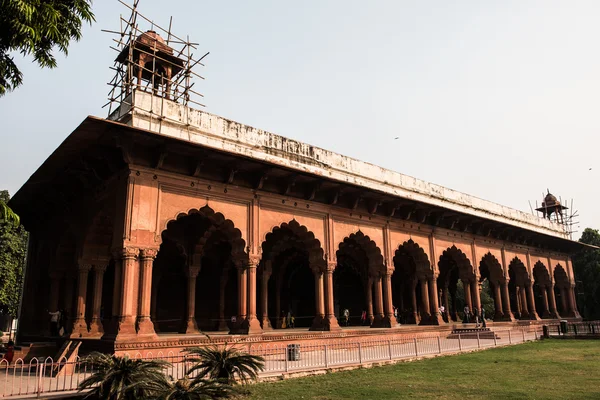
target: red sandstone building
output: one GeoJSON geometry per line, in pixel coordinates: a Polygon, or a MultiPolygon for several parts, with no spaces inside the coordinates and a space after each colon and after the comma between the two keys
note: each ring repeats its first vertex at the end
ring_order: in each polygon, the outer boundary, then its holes
{"type": "MultiPolygon", "coordinates": [[[[181,105],[169,97],[171,80],[181,69],[174,58],[161,73],[168,87],[162,96],[135,85],[121,104],[107,119],[87,117],[26,182],[10,202],[31,234],[19,336],[21,340],[39,340],[48,335],[48,311],[65,310],[68,316],[68,336],[115,351],[125,348],[185,347],[209,332],[257,335],[281,328],[283,316],[293,312],[297,327],[312,331],[340,331],[337,318],[343,309],[349,309],[353,326],[364,309],[369,326],[399,330],[410,324],[447,326],[458,320],[457,291],[464,291],[464,301],[472,310],[481,308],[481,283],[487,280],[495,306],[494,321],[535,323],[543,318],[579,318],[574,295],[575,281],[570,256],[579,245],[569,240],[559,224],[312,146],[181,105]],[[392,307],[397,307],[405,324],[399,328],[392,307]],[[449,312],[440,316],[440,305],[449,312]]],[[[137,43],[158,41],[165,60],[172,52],[156,34],[144,34],[137,43]]],[[[137,72],[138,85],[146,79],[140,68],[137,72]]]]}

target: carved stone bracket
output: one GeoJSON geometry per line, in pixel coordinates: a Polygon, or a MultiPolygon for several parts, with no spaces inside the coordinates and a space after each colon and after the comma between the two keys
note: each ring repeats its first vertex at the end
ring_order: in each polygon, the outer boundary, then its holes
{"type": "Polygon", "coordinates": [[[140,258],[144,260],[155,259],[158,253],[158,249],[150,248],[145,248],[140,250],[140,258]]]}

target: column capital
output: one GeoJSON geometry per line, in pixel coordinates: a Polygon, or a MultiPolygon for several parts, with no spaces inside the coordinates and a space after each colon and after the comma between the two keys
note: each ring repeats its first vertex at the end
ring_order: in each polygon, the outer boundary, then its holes
{"type": "Polygon", "coordinates": [[[184,269],[186,270],[184,271],[187,277],[190,278],[195,279],[198,275],[200,271],[201,268],[198,266],[190,266],[184,269]]]}
{"type": "Polygon", "coordinates": [[[328,261],[326,265],[325,264],[324,272],[329,273],[333,273],[335,270],[337,266],[337,261],[328,261]]]}
{"type": "Polygon", "coordinates": [[[251,254],[248,259],[247,264],[247,268],[257,268],[260,263],[262,259],[261,255],[253,254],[251,254]]]}
{"type": "Polygon", "coordinates": [[[140,249],[140,255],[139,255],[142,260],[154,260],[156,257],[158,253],[158,249],[152,248],[142,248],[144,249],[140,249]]]}
{"type": "Polygon", "coordinates": [[[115,249],[113,252],[114,257],[120,259],[134,259],[138,257],[140,252],[140,249],[136,247],[127,246],[123,246],[125,247],[115,249]]]}
{"type": "Polygon", "coordinates": [[[92,269],[93,265],[89,263],[82,263],[77,265],[77,269],[79,273],[86,272],[86,273],[88,272],[92,269]]]}
{"type": "Polygon", "coordinates": [[[94,265],[93,268],[95,272],[100,273],[104,273],[106,271],[107,267],[106,263],[101,265],[94,265]]]}

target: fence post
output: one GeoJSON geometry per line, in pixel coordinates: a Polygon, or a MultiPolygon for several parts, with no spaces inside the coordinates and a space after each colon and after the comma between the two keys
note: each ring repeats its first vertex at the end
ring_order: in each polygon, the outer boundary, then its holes
{"type": "Polygon", "coordinates": [[[459,333],[458,335],[459,351],[462,352],[462,347],[461,336],[459,333]]]}
{"type": "Polygon", "coordinates": [[[493,335],[494,343],[494,347],[498,346],[497,345],[497,337],[495,331],[492,331],[493,335]]]}
{"type": "Polygon", "coordinates": [[[525,341],[525,336],[524,329],[521,329],[522,333],[523,344],[525,341]]]}
{"type": "Polygon", "coordinates": [[[437,337],[438,347],[438,351],[440,355],[442,353],[441,344],[441,340],[439,336],[437,337]]]}
{"type": "Polygon", "coordinates": [[[362,364],[362,349],[361,342],[358,342],[358,348],[359,360],[359,364],[363,365],[362,364]]]}
{"type": "Polygon", "coordinates": [[[418,357],[418,344],[416,336],[414,339],[415,355],[415,357],[418,357]]]}
{"type": "Polygon", "coordinates": [[[479,350],[481,348],[480,343],[480,333],[481,332],[477,331],[477,346],[479,350]]]}
{"type": "Polygon", "coordinates": [[[288,361],[288,357],[287,348],[285,347],[283,347],[284,356],[285,364],[285,372],[288,372],[289,370],[288,361]]]}
{"type": "Polygon", "coordinates": [[[508,333],[509,340],[509,344],[512,344],[511,330],[509,330],[508,333]]]}
{"type": "Polygon", "coordinates": [[[388,340],[388,345],[389,359],[392,360],[392,355],[391,340],[388,340]]]}
{"type": "Polygon", "coordinates": [[[43,376],[44,364],[43,364],[38,361],[38,377],[37,394],[37,398],[41,397],[41,395],[43,387],[43,376]]]}
{"type": "Polygon", "coordinates": [[[327,344],[324,345],[325,362],[325,366],[327,369],[328,365],[328,348],[327,344]]]}

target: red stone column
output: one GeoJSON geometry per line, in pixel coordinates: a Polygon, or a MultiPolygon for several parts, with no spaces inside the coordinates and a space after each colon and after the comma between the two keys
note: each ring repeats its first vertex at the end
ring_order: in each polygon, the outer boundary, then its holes
{"type": "MultiPolygon", "coordinates": [[[[262,317],[262,330],[272,330],[272,328],[268,314],[268,283],[272,272],[270,267],[264,267],[262,273],[261,278],[261,283],[262,317]]],[[[266,262],[270,264],[270,260],[266,262]]]]}
{"type": "Polygon", "coordinates": [[[575,318],[581,318],[581,317],[577,309],[577,306],[575,292],[575,285],[571,285],[571,286],[566,289],[566,290],[568,294],[570,310],[570,314],[575,318]]]}
{"type": "MultiPolygon", "coordinates": [[[[323,271],[317,268],[313,268],[313,270],[315,281],[315,293],[316,311],[316,315],[312,323],[310,330],[313,331],[319,331],[324,330],[325,308],[324,274],[323,271]]],[[[279,318],[279,314],[281,313],[279,303],[279,290],[277,294],[278,294],[276,310],[278,314],[276,321],[281,322],[279,318]]]]}
{"type": "Polygon", "coordinates": [[[138,292],[136,288],[139,282],[139,267],[138,263],[139,249],[134,247],[124,247],[121,252],[122,279],[121,286],[121,296],[118,324],[118,332],[117,336],[121,339],[137,334],[136,329],[136,316],[134,312],[138,299],[134,296],[138,292]]]}
{"type": "Polygon", "coordinates": [[[428,288],[429,286],[430,309],[431,319],[430,317],[431,324],[435,325],[439,325],[443,323],[443,320],[439,312],[438,292],[437,281],[435,275],[429,279],[428,288]]]}
{"type": "Polygon", "coordinates": [[[563,287],[559,287],[559,289],[561,300],[561,308],[562,306],[561,312],[565,315],[563,316],[567,316],[569,315],[569,311],[567,298],[565,288],[563,287]]]}
{"type": "Polygon", "coordinates": [[[119,324],[119,316],[121,305],[121,295],[122,273],[122,262],[120,254],[114,253],[114,270],[113,293],[113,297],[111,315],[111,319],[110,328],[111,336],[115,336],[118,334],[119,324]]]}
{"type": "Polygon", "coordinates": [[[420,317],[418,311],[416,288],[418,283],[418,281],[416,278],[412,280],[410,285],[411,289],[411,304],[413,311],[414,323],[419,325],[420,321],[420,317]]]}
{"type": "Polygon", "coordinates": [[[257,268],[260,261],[260,256],[251,256],[247,265],[247,286],[248,290],[247,311],[247,319],[244,328],[248,334],[260,334],[263,332],[257,317],[256,306],[257,293],[256,274],[257,268]]]}
{"type": "Polygon", "coordinates": [[[367,291],[366,298],[367,296],[367,318],[369,322],[369,325],[372,325],[374,320],[373,303],[373,279],[370,275],[368,278],[367,291]]]}
{"type": "Polygon", "coordinates": [[[463,281],[463,285],[466,305],[468,306],[471,313],[473,312],[473,307],[471,295],[471,283],[468,281],[463,281]]]}
{"type": "Polygon", "coordinates": [[[185,329],[184,333],[189,334],[193,334],[199,332],[195,315],[196,287],[197,277],[200,271],[201,267],[199,266],[190,266],[185,269],[188,286],[187,293],[187,316],[185,325],[185,329]]]}
{"type": "Polygon", "coordinates": [[[326,298],[325,305],[325,320],[324,322],[325,330],[332,331],[341,330],[338,323],[337,319],[335,315],[334,306],[333,279],[333,273],[337,265],[337,262],[328,262],[324,275],[325,282],[325,294],[326,298]]]}
{"type": "Polygon", "coordinates": [[[550,317],[549,310],[549,304],[547,290],[548,287],[545,285],[541,285],[540,288],[542,292],[543,307],[542,314],[542,318],[548,318],[550,317]]]}
{"type": "Polygon", "coordinates": [[[389,328],[398,325],[393,312],[393,304],[391,282],[391,276],[394,271],[387,270],[382,279],[383,279],[382,285],[383,287],[384,309],[384,318],[381,326],[389,328]]]}
{"type": "Polygon", "coordinates": [[[92,265],[86,264],[78,265],[78,279],[77,302],[76,312],[70,337],[73,338],[80,338],[88,335],[88,327],[85,318],[85,314],[87,290],[88,275],[92,265]]]}
{"type": "Polygon", "coordinates": [[[540,320],[540,319],[536,311],[534,294],[533,289],[533,283],[531,282],[527,287],[527,297],[528,301],[529,315],[531,320],[540,320]]]}
{"type": "Polygon", "coordinates": [[[374,291],[375,289],[374,297],[374,307],[375,305],[373,327],[381,327],[383,322],[384,314],[383,304],[382,285],[382,280],[381,276],[378,272],[374,277],[374,291]]]}
{"type": "Polygon", "coordinates": [[[103,280],[104,273],[107,267],[103,262],[104,265],[94,265],[93,269],[94,271],[94,285],[93,294],[92,315],[92,319],[90,323],[90,328],[89,332],[90,336],[95,336],[100,337],[104,334],[104,330],[100,314],[101,311],[103,280]]]}
{"type": "Polygon", "coordinates": [[[495,313],[494,319],[495,321],[499,321],[503,319],[502,304],[501,291],[499,282],[495,282],[493,286],[494,297],[495,313]]]}
{"type": "Polygon", "coordinates": [[[53,270],[49,272],[50,278],[50,296],[48,306],[48,310],[51,312],[55,312],[59,310],[59,297],[60,291],[61,281],[64,271],[60,270],[53,270]]]}
{"type": "Polygon", "coordinates": [[[238,264],[240,265],[236,265],[237,269],[238,283],[238,313],[237,320],[238,328],[242,326],[247,316],[247,298],[248,294],[247,281],[247,271],[242,264],[238,264]]]}
{"type": "Polygon", "coordinates": [[[449,317],[450,313],[449,304],[449,290],[448,286],[445,286],[442,290],[442,301],[445,308],[446,314],[447,318],[448,316],[448,321],[446,322],[450,322],[450,318],[449,317]]]}
{"type": "Polygon", "coordinates": [[[428,283],[425,277],[421,279],[420,278],[421,292],[422,309],[421,314],[421,323],[424,324],[428,323],[431,316],[429,313],[430,311],[428,283]]]}
{"type": "Polygon", "coordinates": [[[550,309],[550,314],[551,318],[558,319],[560,319],[560,316],[558,312],[556,302],[554,290],[554,283],[550,283],[548,286],[548,293],[550,309]]]}
{"type": "Polygon", "coordinates": [[[473,300],[474,298],[474,308],[478,309],[481,316],[481,305],[480,290],[480,286],[476,279],[475,282],[471,283],[470,287],[471,289],[471,295],[473,300]]]}
{"type": "Polygon", "coordinates": [[[521,319],[529,319],[529,312],[527,304],[527,298],[526,291],[525,287],[520,287],[520,291],[519,296],[520,296],[521,314],[521,319]]]}
{"type": "Polygon", "coordinates": [[[502,281],[502,295],[503,309],[504,319],[510,321],[514,321],[515,319],[511,309],[510,300],[509,294],[508,281],[504,281],[503,283],[502,281]]]}
{"type": "Polygon", "coordinates": [[[151,319],[151,309],[152,287],[153,263],[158,253],[158,249],[142,249],[140,253],[140,259],[141,263],[140,267],[141,273],[139,297],[138,333],[138,334],[149,335],[155,335],[154,325],[151,319]]]}

